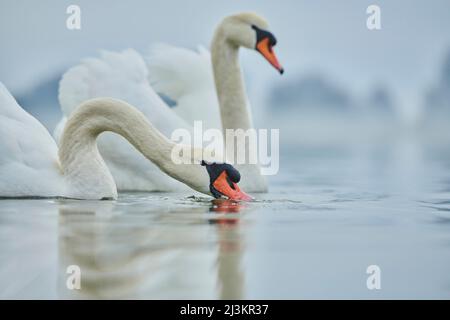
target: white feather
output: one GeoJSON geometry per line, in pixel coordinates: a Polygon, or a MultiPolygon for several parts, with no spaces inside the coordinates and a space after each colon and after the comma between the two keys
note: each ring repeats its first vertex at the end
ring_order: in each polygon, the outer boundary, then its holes
{"type": "MultiPolygon", "coordinates": [[[[170,156],[175,144],[169,140],[150,123],[142,112],[121,100],[109,98],[91,99],[83,103],[74,110],[65,125],[61,139],[61,146],[59,150],[55,142],[42,124],[20,107],[5,87],[0,82],[0,197],[64,197],[82,199],[117,199],[116,183],[98,150],[96,141],[102,132],[116,132],[116,137],[124,137],[141,152],[147,163],[155,163],[158,167],[156,174],[163,175],[163,171],[176,178],[176,182],[182,181],[199,192],[208,193],[209,178],[205,169],[200,165],[202,150],[192,150],[192,155],[186,155],[186,159],[191,159],[191,164],[176,165],[170,161],[170,156]]],[[[148,183],[147,177],[144,171],[142,179],[143,183],[148,183]]],[[[123,170],[118,173],[125,175],[124,179],[129,179],[127,172],[123,170]]],[[[140,182],[137,177],[133,182],[135,187],[140,182]]],[[[116,153],[112,150],[108,150],[112,155],[116,153]]],[[[124,168],[130,165],[126,162],[124,168]]]]}
{"type": "Polygon", "coordinates": [[[46,197],[57,196],[64,192],[63,186],[63,182],[59,173],[58,149],[55,142],[45,127],[32,116],[20,107],[14,98],[9,92],[4,85],[0,82],[0,197],[25,196],[32,195],[46,197]]]}
{"type": "MultiPolygon", "coordinates": [[[[100,58],[92,58],[86,59],[80,64],[70,69],[64,74],[59,86],[59,100],[64,114],[67,118],[76,106],[86,100],[99,97],[110,97],[123,100],[138,108],[156,128],[168,137],[176,128],[186,128],[190,130],[189,125],[169,108],[155,92],[148,83],[148,72],[145,62],[135,50],[129,49],[121,52],[102,51],[100,58]]],[[[151,163],[122,137],[111,133],[103,133],[98,142],[99,149],[110,169],[119,190],[161,191],[188,190],[185,185],[163,173],[155,165],[151,163]]],[[[64,117],[56,128],[54,135],[57,140],[65,121],[64,117]]]]}
{"type": "MultiPolygon", "coordinates": [[[[201,120],[204,128],[221,128],[221,123],[228,129],[253,129],[251,116],[238,58],[239,47],[254,48],[257,38],[252,26],[268,27],[266,21],[253,13],[243,13],[224,18],[217,28],[211,46],[214,59],[210,58],[209,52],[203,48],[195,51],[164,45],[154,46],[147,60],[148,68],[140,55],[135,51],[130,49],[119,53],[103,52],[99,59],[87,59],[67,72],[60,83],[60,102],[66,118],[76,105],[87,99],[98,97],[111,97],[123,100],[135,106],[164,134],[169,138],[175,129],[187,129],[191,132],[194,121],[201,120]],[[164,94],[176,101],[177,105],[171,109],[162,100],[156,92],[164,94]],[[214,80],[211,60],[215,61],[216,78],[214,80]],[[221,98],[220,113],[217,95],[221,98]],[[232,38],[224,40],[224,36],[232,38]],[[150,85],[149,80],[156,90],[150,85]]],[[[118,188],[122,190],[172,190],[176,187],[181,188],[181,184],[161,173],[156,167],[150,164],[127,143],[122,138],[105,133],[99,142],[99,150],[103,155],[117,183],[118,188]]],[[[250,192],[267,192],[267,183],[261,174],[259,165],[254,162],[236,165],[243,178],[240,185],[250,192]]],[[[244,149],[250,151],[247,142],[244,149]]],[[[64,124],[61,123],[55,135],[64,124]]]]}
{"type": "Polygon", "coordinates": [[[86,100],[99,97],[109,97],[123,100],[134,106],[144,113],[153,125],[167,136],[176,128],[188,126],[185,122],[176,115],[162,100],[148,84],[148,71],[145,63],[141,56],[132,48],[121,52],[102,51],[99,58],[90,58],[83,60],[81,64],[69,69],[63,76],[59,88],[59,99],[62,110],[66,117],[70,115],[74,108],[86,100]]]}
{"type": "Polygon", "coordinates": [[[176,105],[173,110],[191,125],[196,121],[203,121],[203,128],[221,128],[218,100],[215,88],[210,53],[206,48],[199,46],[197,51],[187,49],[164,44],[158,44],[151,47],[150,52],[146,60],[149,68],[149,75],[150,83],[157,92],[165,95],[176,101],[176,105]]]}

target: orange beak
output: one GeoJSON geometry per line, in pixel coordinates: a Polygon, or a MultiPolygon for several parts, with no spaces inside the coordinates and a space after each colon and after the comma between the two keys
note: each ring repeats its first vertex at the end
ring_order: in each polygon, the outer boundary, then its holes
{"type": "Polygon", "coordinates": [[[265,38],[263,39],[257,43],[256,48],[272,66],[276,68],[280,73],[281,74],[283,74],[284,70],[278,61],[272,46],[270,45],[269,38],[265,38]]]}
{"type": "Polygon", "coordinates": [[[227,174],[224,170],[214,182],[213,185],[216,190],[227,197],[232,200],[236,200],[249,201],[253,200],[253,198],[244,192],[240,190],[240,189],[237,184],[233,182],[229,179],[227,174]]]}

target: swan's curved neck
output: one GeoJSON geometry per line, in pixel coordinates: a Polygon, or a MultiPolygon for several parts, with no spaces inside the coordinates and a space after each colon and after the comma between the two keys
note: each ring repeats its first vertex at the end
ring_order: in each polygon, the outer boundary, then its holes
{"type": "Polygon", "coordinates": [[[245,87],[239,62],[239,47],[230,42],[226,37],[221,27],[216,30],[212,43],[211,50],[214,77],[219,101],[223,130],[230,129],[236,129],[240,128],[246,130],[252,128],[250,113],[247,107],[247,99],[245,87]]]}
{"type": "MultiPolygon", "coordinates": [[[[170,157],[175,144],[158,131],[146,118],[140,111],[125,102],[109,98],[98,98],[86,102],[81,105],[73,112],[66,125],[61,139],[59,153],[61,168],[70,188],[67,192],[69,197],[78,198],[117,198],[116,186],[110,172],[100,154],[97,147],[96,139],[102,132],[109,131],[119,134],[125,138],[148,159],[154,163],[164,172],[198,190],[203,192],[208,186],[208,176],[204,168],[196,164],[175,164],[170,157]]],[[[199,163],[202,159],[194,159],[194,151],[191,157],[191,163],[199,163]]]]}

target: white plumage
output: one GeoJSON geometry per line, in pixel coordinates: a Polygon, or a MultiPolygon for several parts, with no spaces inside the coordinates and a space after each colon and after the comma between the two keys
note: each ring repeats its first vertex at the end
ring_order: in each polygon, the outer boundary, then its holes
{"type": "MultiPolygon", "coordinates": [[[[148,84],[148,70],[142,57],[135,50],[129,49],[119,53],[105,51],[101,52],[100,58],[92,58],[86,59],[80,64],[70,69],[64,74],[59,87],[59,100],[64,116],[54,131],[55,140],[59,141],[66,119],[77,105],[88,99],[103,97],[110,97],[123,100],[138,108],[157,129],[170,138],[171,132],[177,128],[189,128],[188,124],[175,114],[160,98],[148,84]]],[[[150,191],[176,191],[189,190],[185,185],[163,173],[156,165],[151,163],[123,138],[112,133],[106,132],[98,140],[98,146],[115,180],[119,190],[150,191]]]]}
{"type": "Polygon", "coordinates": [[[192,150],[189,154],[183,155],[189,164],[174,164],[171,160],[171,151],[177,146],[152,125],[144,114],[124,101],[111,98],[100,98],[87,100],[73,110],[64,126],[58,149],[55,142],[42,124],[20,107],[5,87],[0,82],[0,197],[61,197],[81,199],[117,199],[116,184],[97,147],[97,138],[104,132],[113,132],[123,140],[115,139],[113,143],[123,143],[125,139],[139,151],[146,162],[158,166],[156,174],[173,176],[177,183],[185,183],[192,189],[209,194],[209,177],[204,167],[200,165],[203,158],[202,150],[192,150]]]}
{"type": "Polygon", "coordinates": [[[64,185],[59,170],[58,149],[55,142],[45,127],[32,116],[20,107],[4,85],[0,81],[0,197],[4,197],[39,196],[48,197],[60,195],[64,185]]]}
{"type": "Polygon", "coordinates": [[[201,45],[196,51],[164,44],[157,44],[150,49],[150,53],[146,59],[149,70],[149,77],[150,83],[157,93],[162,93],[176,101],[176,107],[172,110],[188,123],[192,125],[196,121],[202,121],[204,129],[211,128],[216,128],[220,129],[221,125],[218,100],[215,88],[210,52],[201,45]]]}
{"type": "MultiPolygon", "coordinates": [[[[174,130],[182,128],[192,131],[192,123],[202,119],[204,128],[219,128],[247,130],[253,128],[238,59],[239,46],[255,49],[256,36],[253,26],[267,27],[266,22],[257,15],[245,13],[225,18],[216,30],[212,44],[211,59],[207,50],[200,48],[197,52],[168,46],[157,46],[151,52],[147,66],[143,59],[136,51],[129,49],[119,53],[103,51],[99,58],[86,59],[80,64],[67,71],[60,82],[59,99],[64,116],[54,131],[55,140],[60,144],[60,150],[45,128],[34,118],[22,109],[1,83],[0,88],[0,197],[40,196],[47,197],[57,196],[87,199],[117,198],[117,188],[122,190],[163,191],[188,190],[186,185],[200,192],[208,193],[209,178],[204,168],[198,165],[204,158],[203,152],[197,148],[190,161],[193,165],[176,165],[169,156],[176,144],[168,139],[174,130]],[[177,101],[177,107],[172,109],[166,105],[149,83],[149,78],[155,89],[177,101]]],[[[246,164],[235,165],[241,173],[241,187],[250,192],[266,192],[267,186],[258,164],[246,164]]],[[[244,152],[248,152],[250,147],[246,143],[244,152]]]]}

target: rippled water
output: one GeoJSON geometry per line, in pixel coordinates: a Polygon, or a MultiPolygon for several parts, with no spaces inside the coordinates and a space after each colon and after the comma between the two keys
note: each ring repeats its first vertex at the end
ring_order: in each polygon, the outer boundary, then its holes
{"type": "Polygon", "coordinates": [[[246,204],[215,200],[193,194],[131,193],[121,194],[118,201],[20,200],[0,200],[0,298],[308,298],[450,298],[450,156],[422,145],[404,143],[400,145],[361,147],[354,149],[322,150],[300,149],[282,156],[280,174],[270,179],[271,193],[256,196],[258,201],[246,204]],[[381,290],[367,290],[366,267],[377,264],[381,270],[381,290]],[[69,290],[66,286],[68,265],[78,265],[81,269],[81,290],[69,290]]]}

